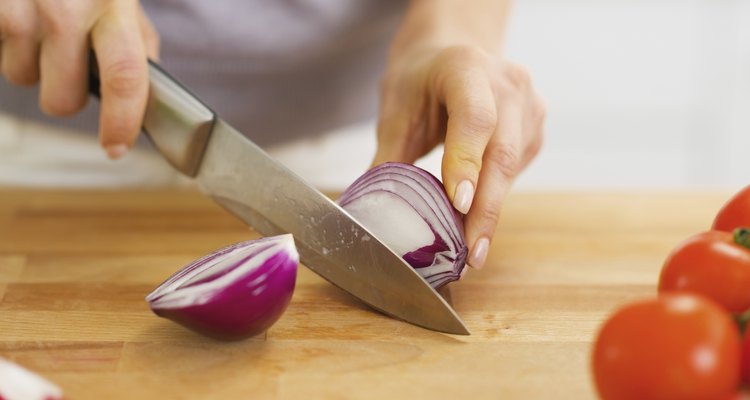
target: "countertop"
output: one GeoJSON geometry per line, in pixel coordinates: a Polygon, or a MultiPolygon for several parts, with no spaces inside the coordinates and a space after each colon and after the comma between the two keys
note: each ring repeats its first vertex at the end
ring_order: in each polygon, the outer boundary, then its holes
{"type": "Polygon", "coordinates": [[[469,271],[464,280],[450,284],[446,295],[473,334],[456,336],[430,331],[381,315],[301,266],[296,291],[284,316],[264,334],[244,341],[227,343],[204,338],[152,313],[143,297],[176,270],[197,257],[229,244],[258,236],[201,194],[188,189],[153,191],[46,191],[0,188],[0,354],[62,386],[67,399],[353,399],[427,398],[432,399],[594,399],[589,367],[590,347],[599,326],[616,307],[635,299],[653,296],[662,261],[677,242],[707,227],[729,193],[687,192],[514,192],[507,200],[485,269],[469,271]]]}

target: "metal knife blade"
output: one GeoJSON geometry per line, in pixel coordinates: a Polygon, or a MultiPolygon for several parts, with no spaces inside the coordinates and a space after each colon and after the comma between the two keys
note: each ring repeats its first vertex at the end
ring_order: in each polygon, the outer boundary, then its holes
{"type": "Polygon", "coordinates": [[[201,189],[221,205],[264,235],[274,235],[288,232],[293,234],[303,264],[329,281],[382,312],[426,328],[456,334],[470,333],[455,312],[433,288],[399,256],[376,238],[334,202],[273,159],[251,141],[223,121],[218,120],[212,132],[196,178],[201,189]]]}
{"type": "MultiPolygon", "coordinates": [[[[150,94],[143,125],[147,135],[166,159],[184,174],[195,178],[202,191],[263,235],[292,233],[303,264],[327,280],[374,308],[392,316],[425,328],[455,334],[470,334],[450,305],[413,269],[398,255],[374,236],[334,202],[271,157],[245,136],[217,117],[214,112],[181,84],[155,63],[149,62],[150,94]]],[[[92,65],[91,91],[97,94],[99,86],[96,67],[92,65]]]]}

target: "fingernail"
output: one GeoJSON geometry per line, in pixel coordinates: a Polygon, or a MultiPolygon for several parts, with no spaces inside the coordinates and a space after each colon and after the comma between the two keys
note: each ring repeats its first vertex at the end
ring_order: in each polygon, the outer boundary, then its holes
{"type": "Polygon", "coordinates": [[[476,269],[480,269],[483,267],[487,257],[489,248],[489,240],[483,237],[478,239],[475,244],[469,260],[469,265],[476,269]]]}
{"type": "Polygon", "coordinates": [[[472,183],[468,180],[464,180],[457,185],[454,200],[454,206],[460,213],[464,214],[468,213],[472,203],[474,195],[474,187],[472,183]]]}
{"type": "Polygon", "coordinates": [[[129,148],[124,144],[112,144],[114,145],[109,145],[104,148],[106,152],[108,157],[112,160],[116,160],[121,158],[128,152],[129,148]]]}

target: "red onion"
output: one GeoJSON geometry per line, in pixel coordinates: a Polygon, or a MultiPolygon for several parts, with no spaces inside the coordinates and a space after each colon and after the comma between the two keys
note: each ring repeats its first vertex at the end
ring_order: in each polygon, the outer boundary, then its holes
{"type": "Polygon", "coordinates": [[[63,398],[62,390],[57,386],[34,373],[18,365],[6,360],[0,358],[0,400],[59,400],[63,398]]]}
{"type": "Polygon", "coordinates": [[[210,337],[226,340],[242,339],[262,333],[277,321],[289,304],[295,285],[299,257],[291,234],[287,234],[238,243],[221,249],[195,261],[174,274],[146,297],[153,311],[159,316],[170,319],[186,327],[210,337]]]}
{"type": "Polygon", "coordinates": [[[448,283],[459,279],[465,266],[468,249],[465,243],[462,218],[449,201],[441,182],[430,173],[413,165],[389,162],[378,166],[368,171],[349,186],[339,198],[338,203],[376,236],[400,255],[431,285],[436,289],[448,283]]]}

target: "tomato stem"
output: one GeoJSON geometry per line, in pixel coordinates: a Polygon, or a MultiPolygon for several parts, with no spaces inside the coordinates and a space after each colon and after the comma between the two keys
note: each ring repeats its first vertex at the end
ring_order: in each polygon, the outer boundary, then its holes
{"type": "Polygon", "coordinates": [[[748,310],[742,313],[735,314],[734,317],[740,331],[740,333],[744,334],[745,330],[747,329],[748,323],[749,321],[750,323],[750,310],[748,310]]]}
{"type": "Polygon", "coordinates": [[[750,249],[750,229],[746,228],[738,228],[733,231],[733,238],[735,243],[746,248],[750,249]]]}

